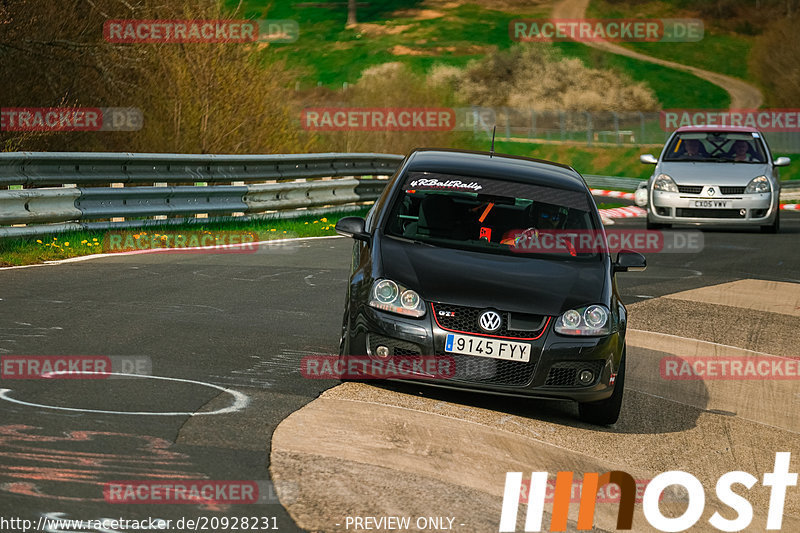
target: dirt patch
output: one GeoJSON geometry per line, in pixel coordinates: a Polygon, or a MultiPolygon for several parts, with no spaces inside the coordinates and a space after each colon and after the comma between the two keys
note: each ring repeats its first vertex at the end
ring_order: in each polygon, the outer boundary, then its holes
{"type": "Polygon", "coordinates": [[[411,55],[415,56],[428,55],[433,55],[432,51],[428,50],[415,49],[402,45],[396,45],[390,49],[390,53],[394,55],[411,55]]]}
{"type": "Polygon", "coordinates": [[[554,4],[554,0],[429,0],[424,4],[432,9],[452,9],[460,7],[467,4],[479,6],[483,8],[521,14],[530,13],[551,9],[554,4]]]}
{"type": "Polygon", "coordinates": [[[411,18],[417,20],[430,20],[443,17],[445,15],[443,12],[431,9],[408,9],[404,10],[399,10],[394,12],[392,16],[394,18],[411,18]]]}
{"type": "Polygon", "coordinates": [[[355,29],[370,36],[395,35],[399,34],[413,27],[413,26],[409,24],[392,26],[373,23],[361,23],[355,26],[355,29]]]}
{"type": "Polygon", "coordinates": [[[474,55],[487,53],[491,47],[478,45],[460,46],[439,46],[427,48],[413,48],[402,45],[396,45],[389,50],[394,55],[434,56],[441,55],[445,53],[459,55],[474,55]]]}

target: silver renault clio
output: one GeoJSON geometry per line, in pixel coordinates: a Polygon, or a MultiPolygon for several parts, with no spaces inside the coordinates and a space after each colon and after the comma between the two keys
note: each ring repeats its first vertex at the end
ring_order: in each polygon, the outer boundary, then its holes
{"type": "Polygon", "coordinates": [[[636,205],[647,206],[647,229],[660,229],[675,224],[710,225],[744,225],[759,226],[763,232],[774,233],[779,231],[779,204],[780,184],[778,167],[790,164],[789,158],[781,157],[774,160],[763,135],[756,129],[744,127],[689,126],[676,129],[667,142],[658,160],[651,153],[640,156],[641,163],[656,165],[653,175],[646,183],[642,183],[636,194],[636,205]]]}

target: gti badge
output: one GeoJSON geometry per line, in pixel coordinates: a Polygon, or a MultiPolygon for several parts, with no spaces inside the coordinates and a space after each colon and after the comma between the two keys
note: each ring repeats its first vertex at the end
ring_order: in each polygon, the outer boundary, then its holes
{"type": "Polygon", "coordinates": [[[482,313],[479,317],[479,325],[481,329],[487,332],[493,332],[497,331],[500,327],[502,322],[500,315],[494,311],[489,310],[482,313]]]}

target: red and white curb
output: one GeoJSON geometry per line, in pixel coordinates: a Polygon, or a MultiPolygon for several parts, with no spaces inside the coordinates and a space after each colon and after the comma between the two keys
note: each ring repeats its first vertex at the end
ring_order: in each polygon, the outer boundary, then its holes
{"type": "Polygon", "coordinates": [[[636,218],[645,217],[647,213],[645,209],[635,206],[624,206],[626,207],[621,207],[609,209],[603,209],[599,210],[602,222],[607,225],[613,223],[612,219],[623,218],[636,218]]]}
{"type": "Polygon", "coordinates": [[[780,209],[783,210],[793,210],[800,211],[800,204],[795,203],[793,204],[780,204],[780,209]]]}
{"type": "Polygon", "coordinates": [[[628,200],[635,200],[635,194],[630,192],[614,191],[598,189],[590,189],[593,196],[609,197],[614,198],[620,198],[628,200]]]}

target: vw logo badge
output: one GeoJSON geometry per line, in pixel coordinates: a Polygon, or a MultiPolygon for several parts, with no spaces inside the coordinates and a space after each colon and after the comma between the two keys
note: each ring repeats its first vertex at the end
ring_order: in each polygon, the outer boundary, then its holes
{"type": "Polygon", "coordinates": [[[497,331],[500,327],[502,323],[502,319],[498,313],[494,311],[489,310],[482,313],[479,318],[479,325],[481,329],[487,332],[492,332],[497,331]]]}
{"type": "Polygon", "coordinates": [[[715,189],[713,187],[708,189],[707,194],[710,196],[714,196],[715,192],[715,189]]]}

